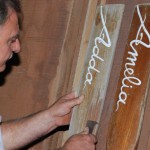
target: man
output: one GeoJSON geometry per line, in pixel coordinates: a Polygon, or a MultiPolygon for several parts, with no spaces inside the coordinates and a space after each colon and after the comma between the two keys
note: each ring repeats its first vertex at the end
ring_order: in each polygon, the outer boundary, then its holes
{"type": "MultiPolygon", "coordinates": [[[[7,150],[14,149],[18,149],[26,145],[47,134],[59,126],[65,125],[69,124],[70,118],[70,114],[73,107],[80,104],[83,100],[83,96],[77,97],[74,91],[73,92],[59,99],[58,101],[48,108],[42,111],[24,118],[14,121],[5,122],[1,123],[0,128],[0,150],[6,149],[7,150]]],[[[21,12],[19,0],[0,0],[0,72],[4,71],[6,65],[6,61],[12,57],[13,53],[17,53],[20,51],[19,32],[20,14],[21,12]]],[[[73,136],[67,140],[63,147],[59,148],[62,150],[94,150],[95,146],[96,140],[94,136],[85,131],[85,132],[73,136]]]]}

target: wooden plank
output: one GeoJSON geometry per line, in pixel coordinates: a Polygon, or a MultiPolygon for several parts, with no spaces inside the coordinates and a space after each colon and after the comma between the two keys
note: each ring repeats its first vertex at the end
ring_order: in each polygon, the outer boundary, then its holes
{"type": "MultiPolygon", "coordinates": [[[[72,8],[67,26],[67,30],[63,41],[63,46],[62,46],[60,55],[59,59],[59,63],[57,67],[57,70],[56,75],[52,82],[53,86],[53,88],[50,88],[49,99],[50,99],[49,104],[50,106],[52,102],[51,99],[57,99],[61,96],[64,95],[72,90],[72,87],[77,60],[82,37],[83,36],[85,20],[88,9],[89,3],[92,1],[86,0],[74,0],[73,3],[72,8]]],[[[48,144],[46,146],[52,149],[60,147],[62,142],[62,136],[63,132],[57,132],[57,134],[51,138],[50,139],[48,144]]],[[[60,128],[62,129],[58,129],[58,131],[61,130],[66,130],[66,128],[60,128]]],[[[97,4],[97,0],[94,0],[93,3],[97,4]]]]}
{"type": "MultiPolygon", "coordinates": [[[[78,51],[79,53],[80,47],[82,44],[82,48],[84,51],[87,47],[87,44],[89,36],[90,36],[91,31],[90,31],[92,24],[93,23],[88,23],[87,25],[87,20],[90,22],[92,22],[94,20],[95,12],[97,4],[97,0],[91,0],[93,1],[89,1],[87,7],[87,11],[85,16],[86,16],[83,29],[82,34],[82,36],[80,40],[80,44],[76,48],[78,51]],[[83,38],[85,37],[88,37],[87,39],[83,38]],[[90,30],[87,30],[88,29],[90,30]]],[[[66,140],[67,140],[69,136],[68,135],[68,131],[67,131],[63,133],[63,137],[61,145],[63,145],[66,140]]],[[[75,68],[73,73],[75,74],[75,70],[76,70],[75,68]]],[[[71,86],[72,86],[73,89],[73,82],[71,86]]],[[[71,28],[70,33],[72,29],[73,28],[71,28]]]]}
{"type": "Polygon", "coordinates": [[[107,91],[106,96],[105,102],[103,110],[99,128],[97,136],[98,140],[98,142],[96,146],[98,150],[106,150],[107,148],[107,139],[109,127],[109,122],[111,118],[111,114],[113,110],[113,103],[114,103],[113,99],[115,98],[115,94],[117,87],[117,85],[121,68],[121,66],[123,59],[124,52],[128,37],[132,19],[133,15],[134,9],[137,4],[149,2],[149,0],[110,0],[106,0],[106,4],[114,4],[119,3],[125,4],[125,8],[121,27],[117,44],[116,49],[114,60],[111,72],[111,74],[107,91]]]}
{"type": "Polygon", "coordinates": [[[139,140],[137,150],[145,149],[148,150],[150,149],[150,120],[149,116],[150,108],[150,90],[148,90],[147,102],[145,108],[144,119],[143,117],[142,127],[139,139],[138,138],[138,142],[139,140]]]}
{"type": "MultiPolygon", "coordinates": [[[[99,122],[104,101],[107,87],[112,63],[116,44],[122,17],[124,6],[122,5],[110,5],[106,6],[97,6],[96,15],[91,29],[87,28],[86,30],[91,31],[90,37],[84,36],[80,50],[78,62],[73,86],[76,91],[77,89],[81,95],[82,92],[85,96],[85,101],[78,107],[74,109],[68,136],[81,132],[85,127],[88,120],[94,120],[99,122]],[[83,49],[82,46],[88,47],[83,49]],[[86,44],[85,41],[89,41],[86,44]]],[[[92,23],[87,21],[86,23],[92,23]]]]}
{"type": "Polygon", "coordinates": [[[122,67],[115,97],[114,111],[112,115],[110,124],[109,133],[107,137],[107,149],[112,150],[123,150],[136,149],[142,123],[143,115],[144,112],[147,93],[147,91],[149,84],[150,58],[149,60],[150,54],[149,50],[150,46],[150,36],[149,32],[150,30],[149,26],[150,20],[149,13],[150,9],[150,5],[138,5],[135,10],[131,27],[127,45],[126,46],[122,67]]]}
{"type": "Polygon", "coordinates": [[[99,0],[99,2],[101,5],[105,5],[106,4],[106,0],[99,0]]]}

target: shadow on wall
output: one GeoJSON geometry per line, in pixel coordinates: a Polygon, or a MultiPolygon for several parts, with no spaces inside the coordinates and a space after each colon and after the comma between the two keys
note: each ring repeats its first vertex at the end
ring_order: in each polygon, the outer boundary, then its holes
{"type": "Polygon", "coordinates": [[[11,73],[13,65],[14,66],[19,66],[21,62],[18,54],[14,53],[12,58],[8,61],[6,65],[6,69],[2,72],[0,72],[0,86],[4,85],[6,80],[6,76],[11,73]]]}
{"type": "Polygon", "coordinates": [[[63,131],[63,132],[69,130],[69,126],[67,124],[66,126],[62,126],[57,128],[45,136],[44,136],[41,138],[37,140],[32,143],[31,143],[28,145],[20,149],[21,150],[26,150],[33,147],[34,146],[39,143],[46,139],[54,134],[58,132],[63,131]]]}

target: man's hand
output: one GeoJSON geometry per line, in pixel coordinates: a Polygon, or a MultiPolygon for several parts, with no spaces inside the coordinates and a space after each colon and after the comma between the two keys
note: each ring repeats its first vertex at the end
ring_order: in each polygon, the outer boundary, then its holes
{"type": "Polygon", "coordinates": [[[82,102],[84,97],[83,95],[79,97],[75,95],[77,94],[75,92],[71,92],[71,93],[67,95],[62,97],[56,102],[51,106],[50,105],[49,112],[52,117],[53,117],[56,122],[56,125],[59,126],[64,125],[68,125],[70,122],[71,115],[72,109],[74,106],[78,105],[82,102]]]}
{"type": "Polygon", "coordinates": [[[4,144],[5,149],[18,149],[26,145],[47,134],[51,131],[59,126],[69,124],[72,110],[73,107],[79,104],[83,101],[83,96],[77,97],[74,92],[71,93],[61,98],[51,106],[47,109],[39,112],[35,114],[29,116],[18,120],[9,122],[5,122],[1,125],[2,133],[4,144]]]}
{"type": "Polygon", "coordinates": [[[97,141],[95,136],[91,134],[88,134],[88,129],[85,130],[85,131],[79,134],[74,135],[68,139],[62,148],[59,149],[61,150],[95,150],[97,141]]]}

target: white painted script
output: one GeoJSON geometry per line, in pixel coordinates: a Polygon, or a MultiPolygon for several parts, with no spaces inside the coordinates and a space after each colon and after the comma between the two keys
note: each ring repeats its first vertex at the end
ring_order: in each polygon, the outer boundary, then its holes
{"type": "Polygon", "coordinates": [[[128,95],[124,90],[126,88],[133,88],[133,85],[138,86],[142,85],[141,84],[141,80],[138,78],[134,76],[134,69],[130,67],[135,66],[136,66],[136,64],[138,53],[134,46],[134,45],[136,46],[140,44],[147,48],[150,48],[150,35],[144,24],[144,23],[146,19],[146,15],[144,16],[144,20],[142,17],[140,11],[139,6],[137,6],[137,12],[140,20],[140,24],[141,23],[139,28],[135,39],[130,42],[130,47],[133,49],[127,53],[130,55],[126,58],[129,62],[125,63],[125,66],[124,77],[122,81],[121,92],[119,94],[119,100],[117,101],[117,105],[116,112],[119,109],[120,103],[125,104],[126,104],[126,102],[128,95]],[[145,33],[148,39],[148,43],[145,43],[142,41],[143,37],[143,32],[145,33]],[[130,86],[126,84],[129,83],[130,83],[130,86]]]}
{"type": "Polygon", "coordinates": [[[87,83],[91,85],[92,84],[93,76],[91,72],[92,70],[98,73],[100,73],[100,69],[99,71],[96,67],[96,60],[104,62],[103,61],[105,60],[99,56],[100,48],[99,50],[98,44],[102,43],[104,46],[109,47],[111,46],[111,43],[108,31],[106,27],[106,15],[104,20],[104,17],[102,9],[103,8],[101,5],[100,14],[102,22],[102,25],[103,27],[101,31],[99,36],[95,38],[94,42],[95,44],[92,50],[92,53],[91,58],[89,62],[89,65],[86,76],[86,79],[84,83],[84,88],[86,87],[87,83]],[[106,35],[106,42],[104,39],[106,35]]]}

